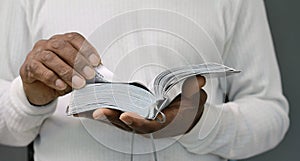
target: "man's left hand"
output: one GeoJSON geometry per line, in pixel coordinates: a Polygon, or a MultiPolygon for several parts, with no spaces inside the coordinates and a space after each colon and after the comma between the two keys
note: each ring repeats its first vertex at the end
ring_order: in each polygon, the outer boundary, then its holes
{"type": "MultiPolygon", "coordinates": [[[[202,115],[207,97],[206,92],[202,88],[206,82],[204,76],[189,77],[183,84],[182,89],[182,93],[171,102],[169,106],[162,111],[166,115],[166,120],[163,124],[155,120],[150,120],[146,119],[135,113],[131,112],[123,112],[111,109],[105,108],[98,109],[93,112],[93,118],[96,120],[107,120],[104,122],[110,123],[124,130],[129,131],[133,131],[137,133],[142,134],[153,133],[155,138],[172,137],[187,133],[195,126],[200,119],[202,115]]],[[[159,114],[158,117],[162,117],[159,114]]]]}

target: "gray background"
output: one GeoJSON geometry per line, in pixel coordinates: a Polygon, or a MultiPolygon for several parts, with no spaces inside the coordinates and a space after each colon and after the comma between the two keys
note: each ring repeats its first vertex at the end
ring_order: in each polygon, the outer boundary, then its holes
{"type": "MultiPolygon", "coordinates": [[[[266,3],[272,32],[277,53],[277,56],[281,70],[284,92],[290,103],[290,110],[291,126],[284,141],[275,149],[263,154],[244,160],[247,161],[300,161],[299,153],[300,141],[297,136],[300,136],[300,128],[296,128],[300,125],[300,117],[300,108],[296,108],[300,105],[300,98],[297,99],[299,90],[300,77],[297,65],[299,65],[300,55],[298,48],[300,48],[300,43],[299,39],[300,35],[299,29],[300,29],[300,0],[266,0],[266,3]]],[[[26,148],[16,148],[0,146],[0,161],[27,161],[27,152],[26,148]]]]}

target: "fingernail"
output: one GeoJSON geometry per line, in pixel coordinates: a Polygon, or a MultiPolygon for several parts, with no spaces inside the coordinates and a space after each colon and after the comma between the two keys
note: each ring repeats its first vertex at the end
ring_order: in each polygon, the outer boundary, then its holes
{"type": "Polygon", "coordinates": [[[123,115],[121,115],[119,119],[126,124],[130,126],[130,124],[131,126],[133,122],[132,121],[132,120],[127,117],[123,115]]]}
{"type": "Polygon", "coordinates": [[[86,83],[85,80],[76,75],[75,74],[72,78],[72,85],[73,87],[79,89],[77,88],[82,88],[85,84],[86,83]]]}
{"type": "Polygon", "coordinates": [[[83,73],[86,75],[87,79],[91,79],[95,76],[95,72],[91,67],[87,66],[86,65],[83,69],[83,73]]]}
{"type": "Polygon", "coordinates": [[[64,90],[67,86],[61,79],[57,79],[55,82],[55,86],[59,88],[60,90],[64,90]]]}
{"type": "Polygon", "coordinates": [[[92,54],[89,56],[89,60],[93,66],[98,66],[100,64],[100,60],[98,56],[96,54],[92,54]]]}
{"type": "Polygon", "coordinates": [[[101,110],[96,110],[93,114],[93,118],[96,120],[106,120],[106,116],[104,114],[101,110]]]}
{"type": "Polygon", "coordinates": [[[132,125],[132,121],[130,120],[122,120],[123,122],[129,126],[132,125]]]}

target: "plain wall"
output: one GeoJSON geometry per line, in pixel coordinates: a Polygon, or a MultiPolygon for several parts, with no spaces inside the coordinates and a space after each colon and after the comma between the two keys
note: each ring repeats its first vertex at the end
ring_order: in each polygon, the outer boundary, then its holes
{"type": "MultiPolygon", "coordinates": [[[[300,136],[300,128],[298,128],[300,123],[300,113],[300,107],[299,88],[300,78],[298,68],[300,57],[299,49],[300,47],[300,43],[299,39],[300,35],[299,29],[300,29],[300,0],[266,0],[266,4],[267,8],[272,32],[276,48],[279,65],[281,70],[284,92],[290,103],[290,111],[291,125],[286,137],[282,143],[275,149],[263,154],[244,160],[247,161],[299,161],[299,155],[300,139],[297,137],[300,136]]],[[[27,153],[26,148],[16,148],[0,146],[0,161],[27,161],[27,153]]]]}

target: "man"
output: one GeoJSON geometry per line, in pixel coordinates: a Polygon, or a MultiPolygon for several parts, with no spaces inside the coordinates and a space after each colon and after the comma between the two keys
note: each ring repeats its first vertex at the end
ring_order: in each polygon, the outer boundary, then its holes
{"type": "Polygon", "coordinates": [[[1,91],[0,108],[1,112],[0,133],[0,143],[9,145],[24,146],[34,141],[36,161],[56,160],[153,160],[153,152],[157,151],[156,160],[196,160],[211,161],[246,158],[270,149],[277,145],[283,137],[289,125],[287,101],[282,94],[279,73],[262,0],[232,0],[166,1],[75,1],[71,3],[64,1],[46,1],[6,0],[1,7],[1,18],[3,17],[1,32],[1,91]],[[93,114],[95,120],[64,116],[64,110],[66,109],[72,88],[77,89],[84,87],[86,80],[94,76],[93,68],[102,63],[125,81],[138,80],[148,85],[155,75],[165,68],[176,66],[209,62],[221,63],[242,70],[241,74],[223,79],[198,77],[189,79],[183,84],[181,97],[175,100],[165,111],[168,122],[163,124],[143,119],[133,113],[124,113],[108,109],[95,110],[93,114]],[[131,142],[131,133],[126,131],[135,131],[139,133],[153,133],[158,139],[152,140],[137,134],[131,142]],[[106,123],[109,122],[124,130],[120,130],[106,123]],[[228,97],[228,102],[223,100],[224,94],[228,97]],[[108,119],[105,124],[98,120],[104,119],[108,119]]]}

